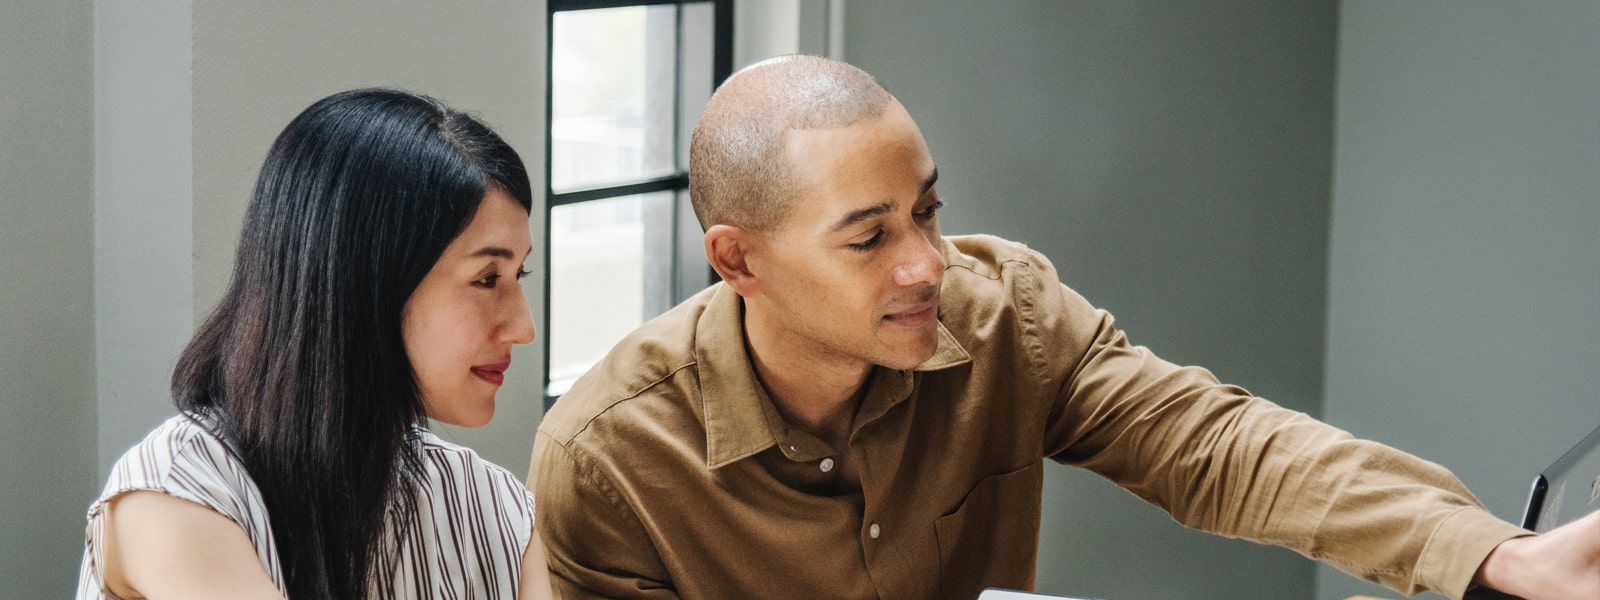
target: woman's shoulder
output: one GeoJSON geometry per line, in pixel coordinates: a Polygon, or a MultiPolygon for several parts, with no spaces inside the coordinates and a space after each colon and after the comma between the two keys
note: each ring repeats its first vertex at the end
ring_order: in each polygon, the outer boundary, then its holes
{"type": "Polygon", "coordinates": [[[514,596],[521,560],[533,537],[533,498],[515,475],[481,457],[475,450],[444,440],[420,427],[414,429],[419,470],[414,518],[399,537],[401,560],[410,566],[395,573],[406,573],[409,581],[396,580],[397,597],[424,597],[469,596],[471,590],[487,591],[498,590],[501,597],[514,596]]]}
{"type": "Polygon", "coordinates": [[[210,421],[199,415],[188,413],[181,413],[170,417],[153,429],[138,443],[129,450],[152,449],[206,441],[218,439],[209,427],[210,421]]]}
{"type": "Polygon", "coordinates": [[[109,495],[139,489],[167,491],[170,486],[184,487],[184,481],[219,477],[236,478],[243,474],[242,466],[229,450],[227,445],[213,433],[205,417],[189,414],[180,414],[170,418],[152,430],[139,442],[127,450],[112,467],[105,494],[109,495]]]}
{"type": "Polygon", "coordinates": [[[483,458],[470,448],[443,440],[427,430],[419,428],[420,454],[424,479],[419,512],[432,520],[434,529],[454,531],[453,537],[492,534],[498,540],[509,540],[513,542],[502,549],[510,561],[519,556],[531,537],[534,517],[534,498],[521,479],[503,468],[483,458]]]}
{"type": "Polygon", "coordinates": [[[426,429],[419,429],[420,454],[432,486],[436,487],[440,481],[467,483],[477,486],[489,486],[500,491],[511,500],[520,502],[523,496],[528,494],[521,479],[502,467],[485,459],[473,449],[444,440],[426,429]]]}
{"type": "Polygon", "coordinates": [[[103,490],[89,507],[88,516],[91,537],[98,528],[108,504],[122,494],[138,491],[158,492],[210,508],[238,524],[258,543],[270,543],[270,531],[266,519],[265,505],[253,480],[225,442],[212,432],[214,425],[202,415],[180,414],[163,422],[123,454],[113,466],[103,490]]]}

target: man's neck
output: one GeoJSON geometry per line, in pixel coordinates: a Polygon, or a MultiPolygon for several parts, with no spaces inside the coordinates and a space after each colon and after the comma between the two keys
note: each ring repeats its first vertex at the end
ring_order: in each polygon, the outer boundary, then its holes
{"type": "Polygon", "coordinates": [[[791,424],[818,436],[837,449],[843,450],[873,365],[860,360],[840,356],[753,315],[747,305],[744,319],[746,341],[754,370],[781,415],[791,424]]]}

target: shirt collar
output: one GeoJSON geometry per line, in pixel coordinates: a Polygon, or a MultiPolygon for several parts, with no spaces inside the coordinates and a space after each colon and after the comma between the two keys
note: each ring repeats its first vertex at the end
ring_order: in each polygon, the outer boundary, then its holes
{"type": "Polygon", "coordinates": [[[742,300],[736,291],[720,282],[696,326],[695,349],[707,439],[707,466],[714,469],[753,455],[775,444],[776,439],[766,420],[764,405],[771,405],[766,393],[757,379],[747,354],[742,324],[742,300]]]}
{"type": "MultiPolygon", "coordinates": [[[[742,298],[727,285],[719,283],[696,326],[695,348],[707,440],[707,467],[715,469],[754,455],[777,444],[779,432],[774,430],[787,425],[771,419],[782,420],[755,374],[747,352],[742,324],[742,298]]],[[[860,416],[878,416],[910,395],[911,373],[890,371],[880,368],[872,386],[877,389],[887,373],[895,373],[886,395],[875,388],[865,400],[860,416]]],[[[938,344],[934,355],[912,370],[917,371],[938,370],[970,362],[970,356],[941,321],[938,325],[938,344]]]]}

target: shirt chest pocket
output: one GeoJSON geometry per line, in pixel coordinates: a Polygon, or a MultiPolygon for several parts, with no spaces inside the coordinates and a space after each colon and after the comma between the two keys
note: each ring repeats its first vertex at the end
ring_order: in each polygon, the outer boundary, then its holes
{"type": "Polygon", "coordinates": [[[973,598],[985,587],[1031,589],[1033,585],[1040,519],[1043,461],[1035,461],[1022,469],[987,476],[979,480],[955,509],[934,522],[940,560],[940,578],[941,598],[973,598]]]}

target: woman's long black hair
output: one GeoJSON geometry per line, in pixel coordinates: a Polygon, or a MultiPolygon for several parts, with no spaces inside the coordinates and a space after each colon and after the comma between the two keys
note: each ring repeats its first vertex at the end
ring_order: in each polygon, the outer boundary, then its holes
{"type": "Polygon", "coordinates": [[[429,97],[394,90],[368,89],[339,93],[319,101],[297,116],[277,138],[265,160],[246,215],[231,282],[223,299],[185,348],[172,378],[173,401],[180,411],[203,415],[238,455],[265,499],[289,598],[364,598],[372,576],[391,558],[385,524],[414,522],[420,462],[411,428],[427,418],[403,343],[401,326],[403,305],[452,240],[466,227],[488,190],[499,188],[531,210],[531,193],[526,170],[515,151],[487,127],[429,97]]]}

